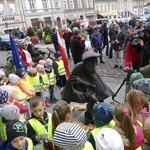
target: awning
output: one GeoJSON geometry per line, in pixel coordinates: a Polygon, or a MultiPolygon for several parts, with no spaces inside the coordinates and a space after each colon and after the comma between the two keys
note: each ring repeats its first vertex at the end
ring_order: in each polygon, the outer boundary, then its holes
{"type": "Polygon", "coordinates": [[[86,17],[89,17],[94,16],[94,13],[88,13],[87,12],[86,17]]]}

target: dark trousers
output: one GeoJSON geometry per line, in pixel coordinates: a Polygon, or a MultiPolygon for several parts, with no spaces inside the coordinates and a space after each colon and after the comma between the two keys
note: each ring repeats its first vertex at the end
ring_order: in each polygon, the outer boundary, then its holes
{"type": "Polygon", "coordinates": [[[110,44],[110,48],[109,53],[109,58],[112,58],[113,56],[113,50],[114,46],[111,42],[110,44]]]}
{"type": "MultiPolygon", "coordinates": [[[[103,62],[102,57],[102,48],[101,47],[99,48],[95,48],[94,52],[101,54],[100,58],[100,62],[103,62]]],[[[98,58],[96,61],[97,64],[98,60],[98,58]]]]}
{"type": "Polygon", "coordinates": [[[54,85],[50,85],[49,89],[50,91],[50,100],[53,101],[54,101],[54,85]]]}
{"type": "Polygon", "coordinates": [[[104,39],[103,49],[103,51],[106,45],[106,56],[108,56],[109,52],[109,44],[108,40],[105,41],[104,39]]]}
{"type": "Polygon", "coordinates": [[[70,50],[72,54],[72,50],[71,49],[70,44],[66,44],[67,55],[69,59],[70,57],[70,50]]]}
{"type": "Polygon", "coordinates": [[[55,44],[54,42],[54,47],[56,52],[58,52],[58,44],[55,44]]]}
{"type": "Polygon", "coordinates": [[[134,71],[135,70],[138,72],[140,72],[140,66],[141,65],[137,64],[132,63],[132,67],[134,71]]]}

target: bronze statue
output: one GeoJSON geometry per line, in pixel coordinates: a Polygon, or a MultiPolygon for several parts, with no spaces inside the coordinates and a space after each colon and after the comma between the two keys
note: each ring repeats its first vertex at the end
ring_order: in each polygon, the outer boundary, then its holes
{"type": "Polygon", "coordinates": [[[82,56],[82,61],[84,62],[79,62],[75,67],[72,72],[61,94],[63,100],[68,102],[69,103],[71,102],[84,103],[88,102],[87,107],[87,112],[85,112],[85,122],[86,124],[93,123],[92,112],[93,105],[98,101],[101,102],[105,99],[112,95],[113,95],[113,93],[109,87],[105,84],[95,70],[97,56],[98,57],[101,55],[91,51],[85,51],[82,56]]]}

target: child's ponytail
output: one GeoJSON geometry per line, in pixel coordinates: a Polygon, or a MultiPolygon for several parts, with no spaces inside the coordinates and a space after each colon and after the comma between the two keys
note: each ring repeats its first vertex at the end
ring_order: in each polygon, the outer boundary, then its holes
{"type": "Polygon", "coordinates": [[[130,143],[130,147],[133,148],[134,146],[135,137],[135,133],[133,123],[132,117],[133,117],[132,111],[130,107],[124,104],[119,104],[121,105],[116,106],[114,112],[114,116],[116,120],[120,123],[120,126],[126,137],[129,141],[130,143]]]}
{"type": "Polygon", "coordinates": [[[130,143],[130,147],[133,148],[134,146],[135,137],[135,133],[132,120],[130,114],[132,113],[129,112],[130,110],[126,108],[125,107],[122,111],[123,116],[121,124],[121,127],[125,134],[125,135],[128,139],[130,143]]]}
{"type": "Polygon", "coordinates": [[[54,135],[54,132],[57,126],[61,123],[65,121],[66,121],[66,117],[69,112],[71,115],[71,109],[69,105],[68,106],[67,102],[63,101],[61,101],[57,103],[56,104],[53,109],[52,118],[52,126],[53,130],[52,131],[54,135]]]}

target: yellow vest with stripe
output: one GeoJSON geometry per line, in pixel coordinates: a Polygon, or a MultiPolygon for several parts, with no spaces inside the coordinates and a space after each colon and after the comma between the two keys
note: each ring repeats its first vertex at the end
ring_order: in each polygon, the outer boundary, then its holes
{"type": "MultiPolygon", "coordinates": [[[[14,87],[13,91],[14,91],[18,94],[16,95],[22,96],[23,94],[22,90],[18,87],[16,87],[18,86],[14,87]]],[[[26,107],[26,99],[21,101],[18,101],[14,99],[11,103],[12,104],[14,104],[16,102],[22,105],[23,103],[26,107]]],[[[25,119],[25,114],[21,114],[20,117],[20,119],[25,119]]]]}
{"type": "Polygon", "coordinates": [[[56,61],[56,62],[58,66],[58,74],[61,76],[66,75],[66,73],[63,62],[61,59],[60,61],[56,61]]]}
{"type": "Polygon", "coordinates": [[[93,146],[92,145],[89,141],[86,141],[85,146],[82,150],[94,150],[93,146]]]}
{"type": "MultiPolygon", "coordinates": [[[[48,131],[46,130],[44,125],[43,125],[35,118],[29,119],[29,121],[28,121],[38,136],[39,135],[44,135],[44,134],[48,135],[48,139],[51,140],[52,140],[53,137],[52,132],[52,114],[49,114],[48,112],[48,122],[47,127],[48,125],[48,131]]],[[[40,147],[40,150],[43,149],[44,150],[44,148],[42,147],[40,147]]]]}
{"type": "Polygon", "coordinates": [[[115,121],[113,120],[111,120],[108,125],[101,127],[96,128],[93,130],[91,132],[94,138],[95,141],[99,132],[103,127],[107,127],[112,128],[115,126],[115,121]]]}
{"type": "Polygon", "coordinates": [[[40,78],[39,74],[35,75],[37,76],[29,76],[28,74],[27,78],[34,88],[35,92],[40,92],[41,91],[40,78]]]}
{"type": "Polygon", "coordinates": [[[26,139],[28,143],[28,145],[27,150],[34,150],[33,142],[32,141],[30,138],[26,138],[26,139]]]}
{"type": "Polygon", "coordinates": [[[4,123],[3,125],[2,118],[1,116],[0,119],[0,140],[4,140],[3,141],[7,140],[6,129],[6,127],[4,123]]]}
{"type": "Polygon", "coordinates": [[[40,74],[41,78],[42,77],[44,84],[44,85],[47,90],[49,86],[48,85],[49,81],[47,73],[43,73],[45,74],[40,74]]]}
{"type": "Polygon", "coordinates": [[[48,73],[49,81],[50,81],[50,85],[54,85],[56,82],[56,74],[55,76],[54,71],[52,67],[52,72],[50,73],[48,73]]]}
{"type": "MultiPolygon", "coordinates": [[[[33,89],[33,87],[27,78],[26,79],[22,79],[17,83],[20,84],[18,83],[23,83],[25,85],[26,89],[31,90],[33,89]]],[[[29,99],[33,96],[28,96],[27,99],[29,99]]]]}

